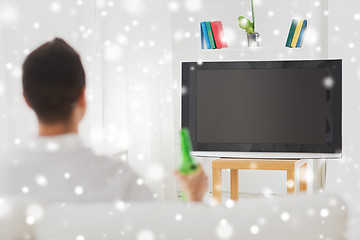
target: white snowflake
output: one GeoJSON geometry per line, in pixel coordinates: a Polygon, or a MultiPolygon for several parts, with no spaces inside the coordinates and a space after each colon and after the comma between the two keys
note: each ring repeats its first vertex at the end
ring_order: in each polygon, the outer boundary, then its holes
{"type": "Polygon", "coordinates": [[[225,205],[227,208],[231,208],[234,207],[234,201],[230,199],[228,199],[227,201],[226,199],[225,205]]]}
{"type": "Polygon", "coordinates": [[[293,188],[295,183],[294,182],[292,179],[289,179],[287,182],[287,187],[289,188],[293,188]]]}
{"type": "Polygon", "coordinates": [[[262,6],[263,5],[263,1],[261,0],[255,0],[254,3],[255,6],[258,7],[262,6]]]}
{"type": "Polygon", "coordinates": [[[155,240],[155,236],[153,232],[147,229],[143,229],[145,230],[142,230],[138,233],[137,238],[137,240],[155,240]]]}
{"type": "Polygon", "coordinates": [[[21,190],[23,192],[21,193],[27,194],[29,192],[29,188],[27,186],[23,186],[21,190]]]}
{"type": "Polygon", "coordinates": [[[76,240],[85,240],[85,237],[82,235],[77,235],[75,239],[76,240]]]}
{"type": "Polygon", "coordinates": [[[308,216],[312,217],[313,215],[314,217],[315,211],[315,210],[311,208],[309,208],[306,212],[308,216]]]}
{"type": "Polygon", "coordinates": [[[109,7],[113,7],[115,5],[114,1],[108,1],[108,5],[109,7]]]}
{"type": "Polygon", "coordinates": [[[172,11],[177,11],[179,8],[179,3],[176,1],[171,1],[168,5],[169,10],[172,11]]]}
{"type": "Polygon", "coordinates": [[[225,37],[224,35],[225,41],[229,44],[230,44],[234,42],[235,42],[236,38],[236,34],[232,28],[228,27],[224,27],[224,33],[225,37]]]}
{"type": "Polygon", "coordinates": [[[326,89],[331,89],[334,85],[334,79],[330,77],[326,77],[323,81],[323,84],[326,89]]]}
{"type": "Polygon", "coordinates": [[[102,12],[101,10],[101,15],[102,17],[106,17],[107,15],[107,11],[103,10],[102,12]]]}
{"type": "Polygon", "coordinates": [[[122,57],[123,53],[122,49],[117,45],[115,44],[111,44],[105,47],[105,60],[111,62],[119,60],[122,57]]]}
{"type": "Polygon", "coordinates": [[[10,203],[10,202],[7,201],[1,198],[0,199],[0,219],[6,218],[9,214],[11,214],[12,207],[10,203]]]}
{"type": "Polygon", "coordinates": [[[218,225],[215,230],[216,230],[216,235],[221,239],[229,239],[233,236],[234,230],[232,226],[233,225],[230,225],[226,219],[221,219],[220,223],[218,225]]]}
{"type": "Polygon", "coordinates": [[[136,183],[140,186],[144,184],[144,180],[140,178],[138,179],[137,179],[136,183]]]}
{"type": "Polygon", "coordinates": [[[263,226],[263,225],[267,224],[265,223],[267,222],[265,217],[261,217],[258,219],[258,223],[263,226]]]}
{"type": "Polygon", "coordinates": [[[186,95],[188,93],[188,89],[186,87],[182,87],[182,95],[186,95]]]}
{"type": "Polygon", "coordinates": [[[20,67],[17,66],[13,68],[12,71],[12,77],[15,78],[20,78],[22,75],[22,71],[20,67]]]}
{"type": "Polygon", "coordinates": [[[27,216],[29,217],[25,217],[27,218],[25,219],[27,224],[29,225],[33,225],[35,222],[35,221],[34,217],[30,216],[27,216]]]}
{"type": "Polygon", "coordinates": [[[144,160],[144,154],[140,153],[137,155],[137,159],[141,161],[144,160]]]}
{"type": "Polygon", "coordinates": [[[142,0],[123,0],[122,2],[125,9],[128,13],[139,16],[140,15],[141,15],[145,12],[146,8],[145,2],[142,0]]]}
{"type": "Polygon", "coordinates": [[[0,23],[8,25],[14,24],[17,22],[19,13],[18,10],[14,4],[9,3],[10,1],[6,2],[0,2],[0,23]]]}
{"type": "Polygon", "coordinates": [[[320,210],[320,216],[324,218],[327,218],[329,215],[329,210],[325,208],[324,208],[320,210]]]}
{"type": "Polygon", "coordinates": [[[116,40],[122,45],[124,45],[128,43],[128,39],[126,35],[122,34],[118,34],[120,35],[117,35],[116,40]]]}
{"type": "Polygon", "coordinates": [[[34,28],[36,29],[40,28],[40,23],[38,22],[34,22],[33,25],[34,28]]]}
{"type": "Polygon", "coordinates": [[[129,32],[131,28],[129,27],[131,26],[126,25],[125,27],[124,25],[124,30],[125,32],[129,32]]]}
{"type": "Polygon", "coordinates": [[[28,206],[26,210],[26,220],[27,224],[31,225],[42,218],[44,214],[44,210],[43,209],[40,205],[36,204],[32,204],[28,206]]]}
{"type": "Polygon", "coordinates": [[[132,23],[133,26],[138,26],[139,25],[139,21],[137,20],[133,20],[132,23]]]}
{"type": "Polygon", "coordinates": [[[148,169],[147,174],[148,172],[148,176],[151,181],[159,181],[163,179],[164,173],[164,169],[162,165],[158,164],[152,164],[148,169]]]}
{"type": "Polygon", "coordinates": [[[184,31],[182,30],[176,30],[173,35],[174,40],[178,42],[182,41],[184,38],[184,31]]]}
{"type": "Polygon", "coordinates": [[[126,208],[126,203],[120,200],[119,200],[114,203],[114,204],[116,208],[120,211],[124,211],[126,208]]]}
{"type": "Polygon", "coordinates": [[[66,172],[65,174],[64,172],[64,177],[65,179],[69,179],[71,177],[70,173],[66,172]]]}
{"type": "Polygon", "coordinates": [[[283,212],[281,215],[281,220],[285,222],[289,221],[290,219],[290,214],[287,212],[283,212]]]}
{"type": "Polygon", "coordinates": [[[318,42],[319,38],[319,34],[318,30],[314,29],[316,28],[309,27],[306,33],[306,43],[310,45],[314,45],[318,42]]]}
{"type": "Polygon", "coordinates": [[[21,142],[22,141],[18,138],[15,138],[14,141],[15,145],[19,145],[21,142]]]}
{"type": "Polygon", "coordinates": [[[13,64],[10,62],[9,62],[5,64],[5,68],[9,70],[11,70],[13,68],[13,64]]]}
{"type": "Polygon", "coordinates": [[[181,214],[177,214],[176,213],[175,218],[177,221],[181,221],[182,219],[182,215],[181,214]]]}
{"type": "Polygon", "coordinates": [[[55,152],[59,150],[59,144],[57,142],[49,141],[46,143],[46,147],[47,151],[51,152],[55,152]]]}
{"type": "Polygon", "coordinates": [[[185,9],[190,12],[197,12],[201,10],[203,5],[203,1],[201,0],[185,0],[185,9]]]}
{"type": "Polygon", "coordinates": [[[0,81],[0,98],[5,92],[5,87],[4,83],[0,81]]]}
{"type": "Polygon", "coordinates": [[[75,194],[79,196],[83,194],[84,192],[84,191],[83,187],[79,186],[76,186],[74,189],[75,194]]]}
{"type": "Polygon", "coordinates": [[[96,1],[96,5],[98,8],[102,8],[106,6],[106,0],[98,0],[96,1]]]}
{"type": "Polygon", "coordinates": [[[56,1],[54,3],[53,1],[50,5],[50,10],[55,13],[60,12],[61,8],[61,3],[56,1]]]}
{"type": "Polygon", "coordinates": [[[354,16],[354,18],[357,22],[358,21],[360,20],[360,13],[356,13],[354,16]]]}
{"type": "Polygon", "coordinates": [[[274,194],[273,190],[271,188],[267,187],[266,187],[264,188],[263,188],[261,192],[262,192],[262,194],[266,195],[270,195],[274,194]]]}
{"type": "Polygon", "coordinates": [[[42,187],[46,187],[48,184],[47,178],[45,176],[41,175],[37,175],[35,178],[36,183],[40,186],[42,187]]]}
{"type": "Polygon", "coordinates": [[[250,231],[253,235],[257,235],[259,233],[260,229],[257,225],[253,225],[250,227],[250,231]]]}

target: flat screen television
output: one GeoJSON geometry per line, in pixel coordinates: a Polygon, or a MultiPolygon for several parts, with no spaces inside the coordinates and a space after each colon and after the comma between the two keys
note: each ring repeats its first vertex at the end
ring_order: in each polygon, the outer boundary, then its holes
{"type": "Polygon", "coordinates": [[[342,146],[342,60],[306,60],[302,61],[257,61],[235,62],[182,62],[182,126],[189,129],[193,147],[193,156],[221,157],[259,158],[341,158],[342,146]]]}

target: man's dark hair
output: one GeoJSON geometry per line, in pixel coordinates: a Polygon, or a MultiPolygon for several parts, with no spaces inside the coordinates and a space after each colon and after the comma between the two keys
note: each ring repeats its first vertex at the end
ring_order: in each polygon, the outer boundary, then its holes
{"type": "Polygon", "coordinates": [[[40,121],[46,124],[62,122],[69,120],[74,105],[79,98],[85,85],[85,75],[79,54],[69,45],[62,39],[56,38],[53,40],[45,43],[32,52],[25,60],[23,66],[23,93],[29,104],[34,110],[40,121]]]}

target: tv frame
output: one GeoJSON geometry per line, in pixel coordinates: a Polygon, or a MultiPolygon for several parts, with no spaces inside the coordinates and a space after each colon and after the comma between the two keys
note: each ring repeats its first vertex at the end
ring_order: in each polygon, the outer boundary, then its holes
{"type": "Polygon", "coordinates": [[[181,68],[183,93],[182,96],[182,111],[181,126],[189,128],[194,151],[191,153],[195,156],[210,157],[243,158],[267,158],[320,159],[341,158],[342,148],[342,59],[333,59],[329,60],[299,60],[265,61],[231,61],[209,62],[182,62],[181,68]],[[320,144],[272,144],[250,143],[197,143],[196,138],[196,70],[203,70],[234,69],[265,69],[278,68],[284,69],[299,68],[325,68],[327,77],[331,77],[334,81],[334,87],[327,90],[326,97],[331,99],[333,104],[329,105],[328,100],[326,105],[327,109],[327,120],[333,124],[333,139],[332,143],[320,144]],[[333,114],[340,111],[340,115],[333,114]],[[286,148],[286,151],[281,150],[286,148]]]}

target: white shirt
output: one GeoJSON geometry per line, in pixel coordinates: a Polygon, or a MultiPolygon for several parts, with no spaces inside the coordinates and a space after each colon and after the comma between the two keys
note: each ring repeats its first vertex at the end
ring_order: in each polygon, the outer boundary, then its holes
{"type": "Polygon", "coordinates": [[[28,146],[12,151],[0,158],[0,196],[7,195],[23,195],[45,201],[56,202],[84,202],[113,201],[120,200],[124,201],[153,200],[153,195],[147,186],[143,185],[141,180],[138,182],[139,176],[123,162],[96,155],[93,152],[82,145],[77,135],[73,134],[66,134],[61,136],[51,137],[39,137],[29,142],[28,146]]]}

